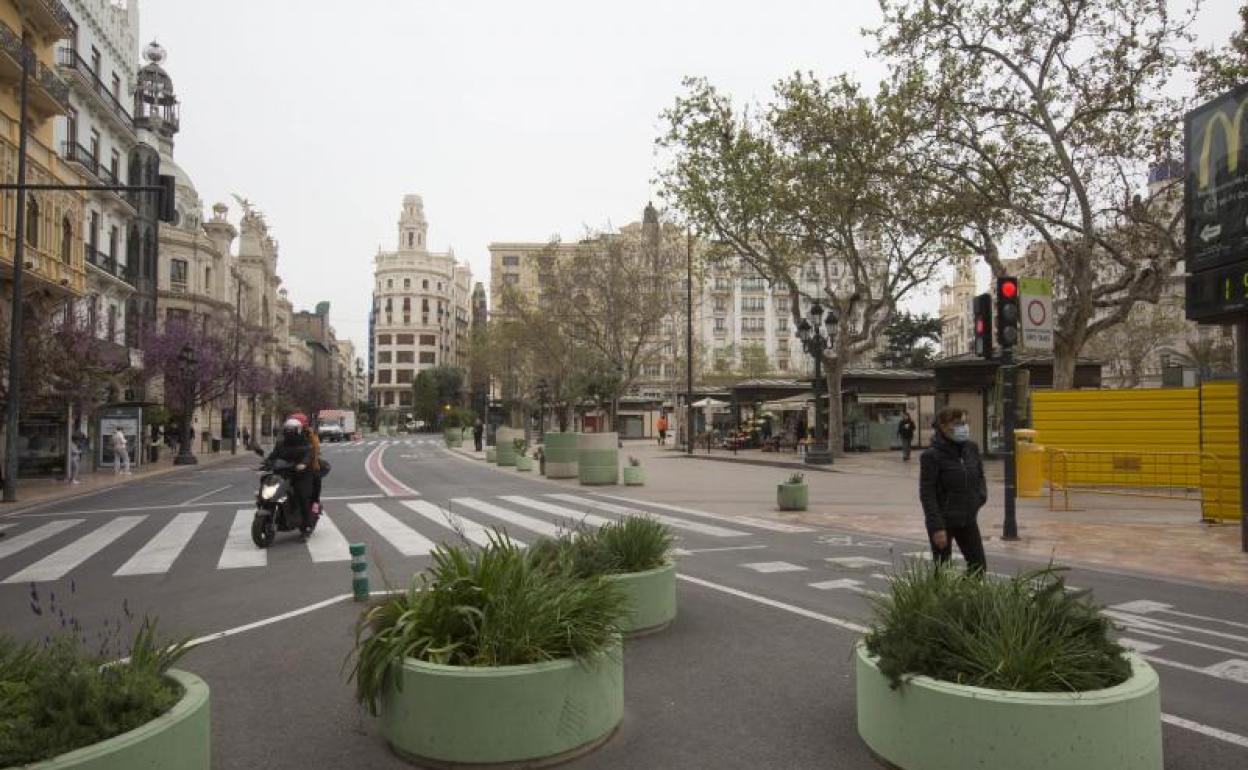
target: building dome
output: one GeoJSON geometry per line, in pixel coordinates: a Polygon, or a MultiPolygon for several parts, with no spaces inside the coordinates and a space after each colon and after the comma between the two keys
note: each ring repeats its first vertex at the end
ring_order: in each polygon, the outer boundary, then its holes
{"type": "Polygon", "coordinates": [[[143,54],[148,63],[139,70],[136,83],[133,116],[136,127],[145,128],[155,131],[166,137],[171,137],[179,130],[179,105],[171,78],[162,66],[168,57],[165,49],[154,41],[145,46],[143,54]]]}

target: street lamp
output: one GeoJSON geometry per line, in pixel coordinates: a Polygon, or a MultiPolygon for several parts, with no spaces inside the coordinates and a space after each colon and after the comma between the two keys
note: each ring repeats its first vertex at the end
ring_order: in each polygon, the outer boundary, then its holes
{"type": "Polygon", "coordinates": [[[839,320],[834,311],[829,310],[825,317],[822,305],[817,302],[810,307],[808,318],[801,319],[797,326],[796,334],[806,351],[814,360],[814,372],[813,387],[815,399],[815,428],[812,442],[806,454],[805,462],[809,464],[831,464],[833,459],[829,449],[827,433],[823,411],[820,405],[822,386],[822,360],[825,351],[831,347],[835,338],[835,328],[839,320]]]}
{"type": "Polygon", "coordinates": [[[187,343],[182,348],[177,357],[178,364],[184,390],[184,408],[182,424],[182,437],[179,453],[174,459],[174,465],[190,465],[197,464],[197,459],[191,452],[191,444],[193,440],[191,425],[195,388],[193,377],[194,373],[194,368],[197,362],[193,348],[187,343]]]}

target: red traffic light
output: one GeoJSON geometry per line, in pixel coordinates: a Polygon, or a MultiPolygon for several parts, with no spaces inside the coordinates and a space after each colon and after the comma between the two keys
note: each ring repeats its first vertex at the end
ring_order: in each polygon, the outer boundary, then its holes
{"type": "Polygon", "coordinates": [[[1000,286],[1000,292],[1002,296],[1012,299],[1017,296],[1018,290],[1017,282],[1008,280],[1002,282],[1000,286]]]}
{"type": "Polygon", "coordinates": [[[981,318],[977,318],[975,321],[975,334],[984,334],[984,320],[981,318]]]}

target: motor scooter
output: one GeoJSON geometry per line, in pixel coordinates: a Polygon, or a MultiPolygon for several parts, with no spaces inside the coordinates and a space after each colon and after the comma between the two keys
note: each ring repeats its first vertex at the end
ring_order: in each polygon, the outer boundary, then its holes
{"type": "MultiPolygon", "coordinates": [[[[272,544],[278,531],[299,530],[303,536],[310,536],[315,529],[319,515],[312,515],[310,523],[305,525],[302,513],[298,510],[291,477],[295,472],[295,465],[279,459],[271,462],[266,460],[260,467],[262,474],[256,497],[256,510],[251,529],[252,540],[258,548],[267,548],[272,544]]],[[[264,454],[257,448],[257,454],[264,454]]]]}

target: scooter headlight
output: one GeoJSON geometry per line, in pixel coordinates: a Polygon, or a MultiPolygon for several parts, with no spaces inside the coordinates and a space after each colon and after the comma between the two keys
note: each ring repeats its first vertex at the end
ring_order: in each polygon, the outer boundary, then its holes
{"type": "Polygon", "coordinates": [[[272,500],[278,492],[280,485],[278,484],[267,484],[261,486],[261,499],[267,501],[272,500]]]}

